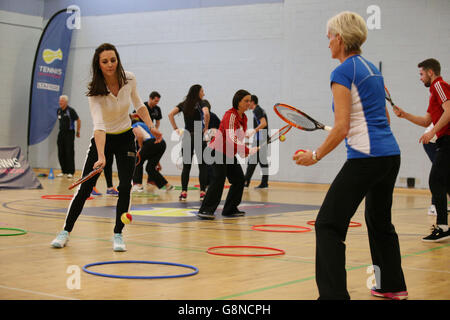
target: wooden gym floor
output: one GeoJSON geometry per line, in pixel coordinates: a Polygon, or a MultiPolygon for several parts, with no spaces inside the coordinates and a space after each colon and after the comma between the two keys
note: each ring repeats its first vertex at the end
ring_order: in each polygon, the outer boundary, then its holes
{"type": "MultiPolygon", "coordinates": [[[[85,209],[75,225],[67,247],[60,249],[51,248],[50,243],[62,228],[69,200],[42,199],[46,195],[70,195],[74,192],[66,190],[71,181],[66,178],[41,178],[42,190],[1,190],[0,195],[0,228],[19,228],[27,231],[26,235],[0,236],[0,300],[37,300],[54,299],[108,300],[113,299],[138,300],[313,300],[318,298],[314,272],[315,240],[314,227],[306,223],[314,220],[328,186],[320,185],[270,182],[270,189],[254,190],[259,181],[254,180],[244,194],[241,209],[248,213],[244,218],[222,219],[219,213],[215,221],[199,221],[193,214],[199,206],[199,190],[189,191],[186,205],[178,203],[178,190],[168,191],[151,189],[141,193],[133,193],[131,210],[136,221],[124,228],[124,237],[128,251],[123,253],[113,252],[111,239],[113,232],[116,197],[103,195],[87,201],[85,209]],[[120,260],[139,260],[176,263],[190,265],[199,268],[198,274],[186,277],[162,279],[120,279],[97,276],[82,271],[82,267],[89,263],[120,260]],[[207,254],[207,249],[214,246],[259,246],[285,250],[285,255],[258,257],[240,257],[207,254]],[[252,226],[263,224],[290,225],[313,228],[308,232],[266,232],[253,230],[252,226]]],[[[435,218],[426,214],[431,201],[429,190],[396,189],[394,194],[393,221],[400,239],[403,266],[410,300],[450,300],[450,242],[424,243],[420,238],[429,234],[429,227],[435,223],[435,218]]],[[[351,298],[355,300],[379,300],[370,296],[367,284],[372,278],[368,268],[371,262],[362,204],[352,220],[362,226],[348,228],[346,256],[348,287],[351,298]]],[[[117,275],[154,276],[185,274],[193,270],[174,266],[146,264],[118,264],[92,267],[92,271],[117,275]]],[[[267,254],[275,252],[270,250],[235,248],[214,251],[231,254],[267,254]]],[[[101,192],[107,191],[103,174],[96,185],[101,192]]],[[[266,227],[270,229],[292,231],[301,229],[282,227],[266,227]]],[[[167,177],[172,184],[179,185],[179,177],[167,177]]],[[[192,178],[189,186],[194,186],[198,181],[192,178]]],[[[15,231],[0,230],[2,234],[15,231]]]]}

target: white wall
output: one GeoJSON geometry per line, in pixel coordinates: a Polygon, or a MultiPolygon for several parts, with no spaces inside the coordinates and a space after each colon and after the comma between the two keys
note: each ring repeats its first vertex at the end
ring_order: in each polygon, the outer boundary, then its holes
{"type": "MultiPolygon", "coordinates": [[[[111,42],[118,47],[125,69],[136,73],[141,98],[146,99],[149,92],[156,90],[162,94],[161,105],[163,111],[162,130],[169,148],[162,160],[164,174],[180,175],[170,158],[170,150],[176,143],[170,141],[171,128],[166,114],[185,96],[191,84],[201,83],[214,110],[220,117],[231,105],[231,99],[236,90],[243,88],[259,96],[261,105],[268,112],[270,128],[279,128],[282,124],[273,111],[272,106],[278,102],[285,102],[298,107],[324,123],[333,124],[329,75],[338,62],[330,59],[325,27],[328,18],[344,10],[356,11],[367,19],[370,15],[366,11],[370,5],[378,5],[381,10],[381,29],[369,31],[368,41],[363,47],[363,55],[376,65],[382,60],[385,80],[397,104],[416,114],[425,114],[429,93],[419,80],[417,63],[429,57],[437,58],[441,62],[444,79],[450,74],[450,2],[446,0],[401,0],[397,1],[377,0],[346,1],[302,0],[285,0],[284,3],[276,3],[146,12],[84,17],[82,8],[81,30],[74,30],[64,91],[70,98],[69,104],[76,109],[82,121],[82,137],[76,140],[76,168],[81,169],[92,132],[92,124],[85,94],[91,60],[95,47],[104,42],[111,42]]],[[[280,147],[281,156],[278,173],[270,180],[330,183],[347,157],[343,144],[318,164],[308,168],[295,166],[291,159],[293,152],[299,148],[315,148],[324,140],[326,132],[308,133],[293,129],[280,147]]],[[[424,129],[397,118],[391,113],[392,127],[402,151],[402,164],[397,185],[404,186],[404,177],[416,177],[416,186],[426,188],[430,164],[418,140],[424,129]]],[[[56,154],[56,128],[47,140],[31,148],[31,162],[34,167],[59,167],[56,154]]],[[[197,174],[197,169],[193,168],[192,174],[197,174]]],[[[254,178],[259,179],[258,169],[254,178]]],[[[182,126],[181,117],[176,120],[182,126]]]]}
{"type": "Polygon", "coordinates": [[[0,10],[0,89],[0,108],[1,112],[0,121],[0,146],[7,146],[17,145],[21,147],[22,152],[26,153],[27,143],[27,130],[28,120],[29,98],[31,75],[36,48],[42,31],[42,17],[11,12],[0,10]]]}

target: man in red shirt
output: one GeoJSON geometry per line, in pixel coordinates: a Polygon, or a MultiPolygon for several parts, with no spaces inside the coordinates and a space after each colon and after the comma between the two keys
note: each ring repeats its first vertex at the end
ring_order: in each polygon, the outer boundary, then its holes
{"type": "Polygon", "coordinates": [[[447,204],[447,192],[450,191],[450,85],[441,78],[440,73],[440,63],[435,59],[430,58],[419,63],[420,79],[426,87],[430,87],[430,96],[428,109],[424,116],[417,116],[406,112],[398,107],[394,107],[394,111],[398,117],[407,119],[411,122],[420,126],[427,127],[433,122],[434,128],[428,132],[424,133],[418,141],[427,145],[435,134],[438,138],[436,142],[437,149],[436,156],[431,169],[429,179],[429,184],[431,192],[436,201],[435,205],[437,213],[437,217],[436,226],[433,225],[431,234],[421,240],[428,242],[439,242],[450,238],[450,232],[448,227],[447,204]]]}

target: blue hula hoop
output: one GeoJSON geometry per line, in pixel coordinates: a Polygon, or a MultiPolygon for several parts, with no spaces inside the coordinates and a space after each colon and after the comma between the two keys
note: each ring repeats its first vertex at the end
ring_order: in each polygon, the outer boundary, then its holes
{"type": "Polygon", "coordinates": [[[120,261],[115,261],[97,262],[86,265],[82,268],[84,272],[94,275],[113,278],[130,279],[160,279],[175,278],[191,276],[196,274],[199,272],[198,268],[190,265],[182,264],[167,262],[149,261],[129,260],[124,260],[120,261]],[[135,276],[117,275],[95,272],[88,270],[89,267],[101,265],[112,264],[121,264],[123,263],[134,263],[155,264],[166,265],[182,267],[192,269],[195,271],[193,272],[184,274],[164,276],[135,276]]]}

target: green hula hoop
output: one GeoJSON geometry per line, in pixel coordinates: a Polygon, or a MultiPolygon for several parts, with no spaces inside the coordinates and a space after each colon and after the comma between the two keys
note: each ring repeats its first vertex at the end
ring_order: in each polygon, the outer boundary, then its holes
{"type": "Polygon", "coordinates": [[[15,228],[0,228],[0,230],[6,230],[19,231],[19,233],[3,234],[0,233],[0,236],[12,236],[23,235],[27,233],[27,231],[21,229],[15,228]]]}

